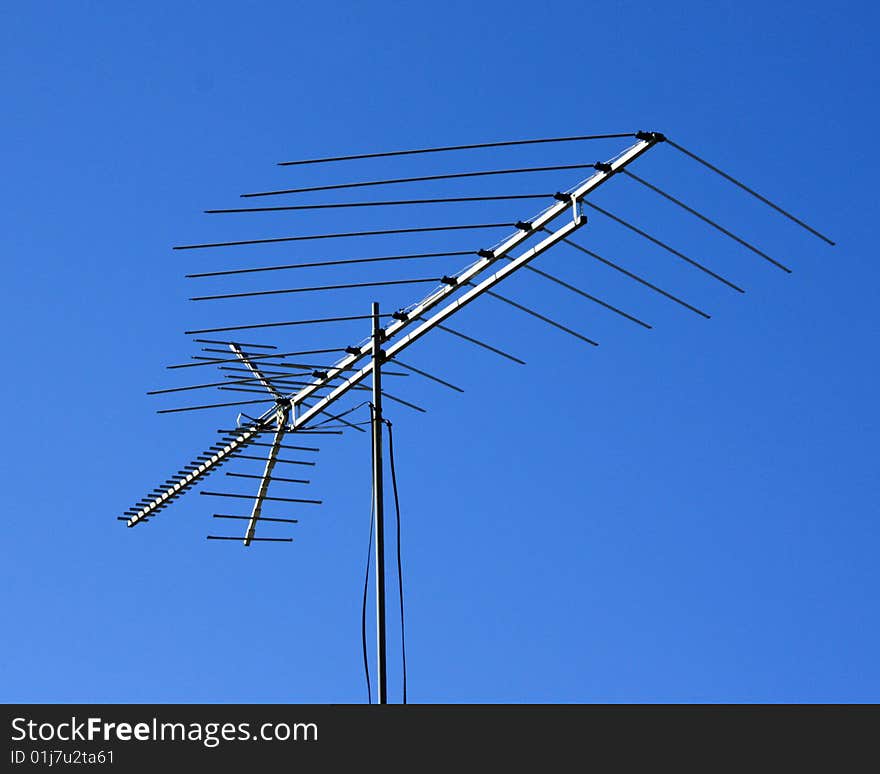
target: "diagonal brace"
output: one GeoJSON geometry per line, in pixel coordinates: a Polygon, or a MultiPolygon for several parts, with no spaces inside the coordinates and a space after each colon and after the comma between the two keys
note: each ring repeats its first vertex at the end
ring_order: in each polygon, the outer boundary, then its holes
{"type": "Polygon", "coordinates": [[[286,429],[289,410],[289,403],[287,404],[280,404],[277,413],[277,428],[268,455],[266,464],[243,542],[245,546],[249,546],[253,540],[257,522],[260,518],[263,504],[277,459],[278,454],[286,429]]]}
{"type": "Polygon", "coordinates": [[[283,397],[273,385],[263,374],[260,370],[241,349],[236,343],[230,343],[229,347],[232,351],[243,363],[260,383],[275,399],[280,401],[284,399],[283,397]]]}

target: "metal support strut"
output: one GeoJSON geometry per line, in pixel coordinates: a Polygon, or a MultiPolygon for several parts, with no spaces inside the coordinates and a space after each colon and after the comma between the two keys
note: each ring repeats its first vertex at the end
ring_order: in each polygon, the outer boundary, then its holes
{"type": "Polygon", "coordinates": [[[386,645],[384,540],[384,503],[383,480],[381,363],[383,358],[382,343],[384,332],[380,326],[379,303],[372,302],[372,395],[373,407],[372,416],[373,480],[375,527],[376,591],[377,633],[377,670],[378,704],[387,704],[386,645]]]}

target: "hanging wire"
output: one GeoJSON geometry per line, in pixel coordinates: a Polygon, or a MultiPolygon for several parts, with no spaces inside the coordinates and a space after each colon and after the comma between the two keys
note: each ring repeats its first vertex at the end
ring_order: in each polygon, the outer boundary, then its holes
{"type": "Polygon", "coordinates": [[[396,543],[400,620],[402,664],[402,684],[403,704],[407,704],[407,679],[404,601],[404,597],[401,554],[401,517],[395,463],[392,426],[391,420],[382,419],[387,426],[389,443],[389,457],[396,516],[396,543]]]}
{"type": "MultiPolygon", "coordinates": [[[[361,624],[362,622],[362,646],[364,669],[368,695],[368,703],[372,705],[370,672],[368,659],[366,625],[366,620],[368,589],[372,553],[373,533],[375,513],[375,492],[371,478],[370,525],[367,556],[363,592],[361,624]]],[[[372,443],[371,445],[371,456],[373,467],[375,464],[375,460],[372,443]]],[[[370,403],[371,419],[373,414],[373,407],[370,403]]]]}

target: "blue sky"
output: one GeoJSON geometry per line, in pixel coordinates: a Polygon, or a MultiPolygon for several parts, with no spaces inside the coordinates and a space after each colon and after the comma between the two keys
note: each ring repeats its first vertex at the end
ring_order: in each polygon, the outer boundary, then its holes
{"type": "MultiPolygon", "coordinates": [[[[695,3],[527,4],[76,3],[30,3],[2,10],[3,301],[0,312],[7,353],[0,389],[11,441],[2,447],[2,699],[9,701],[358,702],[366,699],[360,652],[360,605],[369,516],[369,448],[366,436],[326,439],[310,490],[326,504],[300,515],[293,545],[209,543],[214,503],[194,493],[143,527],[127,531],[114,517],[216,439],[215,428],[234,422],[235,410],[156,416],[155,409],[183,403],[144,396],[146,389],[186,383],[164,366],[199,353],[184,329],[365,311],[374,297],[388,309],[418,300],[419,286],[198,304],[186,300],[196,292],[430,276],[467,261],[268,274],[237,283],[183,279],[187,272],[301,260],[489,246],[504,230],[174,253],[172,244],[366,229],[518,220],[537,211],[537,202],[230,216],[203,215],[208,207],[239,206],[239,192],[387,176],[592,161],[614,155],[621,143],[573,144],[308,168],[278,168],[277,160],[329,154],[582,133],[659,130],[739,176],[837,240],[831,249],[664,146],[632,169],[701,208],[793,268],[787,276],[626,179],[614,179],[595,199],[745,286],[740,296],[595,215],[577,239],[712,312],[708,322],[560,246],[537,264],[648,320],[644,331],[533,276],[516,276],[502,291],[601,341],[591,348],[486,298],[455,324],[529,361],[524,369],[440,333],[413,347],[407,359],[466,388],[463,396],[414,378],[396,380],[395,392],[429,408],[425,416],[392,406],[403,508],[410,701],[424,702],[877,701],[880,697],[878,599],[878,338],[874,127],[878,125],[873,3],[695,3]]],[[[551,192],[577,183],[579,172],[368,190],[386,196],[551,192]]],[[[288,330],[257,339],[292,349],[352,344],[367,327],[354,322],[333,329],[288,330]]],[[[397,629],[392,619],[391,697],[399,697],[397,629]]]]}

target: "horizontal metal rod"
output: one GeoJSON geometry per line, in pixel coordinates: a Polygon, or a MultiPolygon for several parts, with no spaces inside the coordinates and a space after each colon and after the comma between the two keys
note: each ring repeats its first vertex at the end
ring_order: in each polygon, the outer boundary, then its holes
{"type": "MultiPolygon", "coordinates": [[[[246,388],[227,386],[218,386],[219,390],[240,392],[254,394],[265,394],[265,390],[261,390],[246,388]]],[[[292,383],[284,382],[283,386],[292,388],[302,386],[309,383],[307,382],[296,382],[292,383]]]]}
{"type": "Polygon", "coordinates": [[[274,345],[270,345],[250,343],[236,341],[205,339],[194,339],[195,342],[200,343],[231,345],[236,345],[242,347],[246,347],[275,350],[279,348],[274,345]]]}
{"type": "MultiPolygon", "coordinates": [[[[250,542],[293,542],[293,538],[281,538],[259,537],[251,537],[250,542]]],[[[227,540],[244,541],[244,536],[219,536],[210,535],[206,536],[208,540],[227,540]]]]}
{"type": "MultiPolygon", "coordinates": [[[[283,371],[269,370],[265,371],[265,375],[274,377],[278,380],[295,379],[302,376],[308,376],[315,367],[290,364],[291,366],[291,371],[283,371]]],[[[211,362],[211,365],[216,365],[217,370],[222,371],[228,371],[238,373],[249,373],[248,369],[229,365],[217,365],[211,362]]],[[[283,364],[279,362],[274,362],[266,365],[270,365],[276,368],[283,364]]],[[[238,377],[234,375],[227,375],[226,378],[231,379],[237,379],[238,377]]],[[[210,358],[205,358],[206,361],[210,361],[210,358]]]]}
{"type": "MultiPolygon", "coordinates": [[[[220,386],[218,389],[223,390],[241,392],[253,394],[265,394],[265,392],[260,390],[244,388],[220,386]]],[[[302,387],[312,384],[308,382],[299,382],[297,383],[285,383],[285,386],[297,386],[302,387]]],[[[396,400],[405,404],[410,405],[388,393],[382,390],[382,394],[392,400],[396,400]]],[[[351,388],[355,390],[371,391],[371,387],[357,385],[351,388]]],[[[333,389],[329,379],[326,384],[318,389],[333,389]]],[[[270,446],[272,444],[251,444],[258,445],[270,446]]],[[[298,448],[296,447],[282,446],[281,448],[298,448]]],[[[421,410],[426,413],[426,410],[422,409],[421,410]]]]}
{"type": "MultiPolygon", "coordinates": [[[[312,383],[307,381],[290,382],[286,380],[282,382],[273,382],[286,389],[294,389],[312,383]]],[[[261,392],[248,387],[243,387],[227,386],[223,385],[218,387],[219,390],[245,392],[261,392]]],[[[329,381],[325,386],[320,389],[327,389],[329,385],[329,381]]]]}
{"type": "MultiPolygon", "coordinates": [[[[347,368],[342,368],[338,369],[334,366],[326,366],[322,367],[315,367],[308,373],[290,370],[290,372],[278,371],[269,371],[274,381],[291,381],[292,379],[310,376],[326,381],[330,381],[341,376],[343,372],[355,369],[347,368]],[[316,372],[325,372],[330,370],[339,371],[326,379],[322,376],[318,376],[316,372]]],[[[395,377],[409,377],[408,373],[397,371],[387,371],[383,375],[395,377]]],[[[230,371],[241,373],[243,369],[238,369],[232,366],[217,366],[217,370],[230,371]]],[[[290,369],[297,369],[302,367],[295,364],[290,364],[290,369]]],[[[233,374],[227,376],[228,379],[236,379],[240,377],[233,374]]],[[[289,364],[275,363],[275,367],[283,367],[289,364]]]]}
{"type": "Polygon", "coordinates": [[[787,218],[830,245],[834,246],[835,242],[793,215],[722,170],[666,137],[666,143],[721,176],[778,212],[787,218]]]}
{"type": "MultiPolygon", "coordinates": [[[[322,365],[298,363],[273,363],[272,365],[276,368],[288,367],[292,369],[308,368],[323,371],[331,370],[338,371],[347,371],[358,370],[354,367],[342,368],[338,368],[334,365],[322,365]]],[[[267,371],[267,374],[280,377],[295,376],[300,375],[281,371],[267,371]]],[[[218,370],[223,370],[241,372],[247,370],[231,366],[218,366],[218,370]]],[[[408,377],[408,374],[394,371],[383,372],[383,375],[408,377]]]]}
{"type": "Polygon", "coordinates": [[[533,173],[538,172],[593,168],[594,164],[572,164],[564,165],[544,166],[443,174],[402,178],[378,180],[296,188],[242,194],[241,198],[247,198],[329,190],[337,190],[382,185],[406,183],[500,175],[533,173]]]}
{"type": "MultiPolygon", "coordinates": [[[[291,372],[285,373],[272,371],[266,376],[266,380],[271,383],[281,386],[286,386],[298,384],[300,379],[311,377],[314,371],[291,372]]],[[[242,369],[237,369],[231,366],[217,366],[218,370],[233,371],[236,373],[225,374],[224,378],[231,381],[223,383],[228,385],[237,384],[239,379],[239,374],[242,373],[242,369]]]]}
{"type": "MultiPolygon", "coordinates": [[[[312,461],[303,461],[283,459],[277,458],[276,463],[292,464],[306,466],[316,466],[316,462],[312,461]]],[[[239,459],[247,459],[265,461],[265,457],[261,456],[245,455],[238,454],[235,456],[239,459]]]]}
{"type": "Polygon", "coordinates": [[[705,318],[710,319],[710,315],[676,296],[664,290],[640,276],[607,259],[571,240],[563,238],[562,242],[590,256],[605,265],[610,267],[648,288],[705,318]]]}
{"type": "Polygon", "coordinates": [[[454,231],[459,230],[475,230],[495,228],[511,228],[511,223],[486,223],[482,224],[450,225],[412,228],[386,229],[366,231],[282,237],[260,239],[184,245],[172,247],[176,250],[186,250],[221,247],[279,243],[324,239],[386,235],[454,231]]]}
{"type": "MultiPolygon", "coordinates": [[[[280,477],[274,475],[270,477],[272,481],[279,481],[287,483],[295,483],[307,485],[311,483],[310,480],[290,478],[280,477]]],[[[263,476],[255,474],[245,474],[227,471],[225,475],[229,477],[253,479],[262,480],[263,476]]]]}
{"type": "MultiPolygon", "coordinates": [[[[319,447],[313,447],[292,445],[281,443],[278,448],[282,450],[289,450],[304,451],[318,453],[321,451],[319,447]]],[[[251,442],[248,446],[255,446],[270,447],[274,444],[261,442],[251,442]]]]}
{"type": "MultiPolygon", "coordinates": [[[[315,434],[330,434],[337,435],[340,433],[324,433],[318,432],[310,428],[298,428],[295,430],[291,430],[288,432],[295,432],[298,434],[306,434],[310,433],[315,434]]],[[[224,429],[219,429],[215,432],[222,435],[228,435],[235,436],[242,431],[239,429],[228,430],[224,429]]],[[[250,445],[251,441],[247,444],[250,445]]]]}
{"type": "MultiPolygon", "coordinates": [[[[253,424],[243,425],[226,430],[218,430],[216,431],[222,435],[227,435],[233,438],[237,438],[242,432],[246,431],[255,430],[259,433],[265,433],[276,428],[267,425],[267,424],[253,424]]],[[[246,419],[252,419],[246,414],[241,414],[246,419]]],[[[256,435],[252,437],[256,438],[256,435]]]]}
{"type": "MultiPolygon", "coordinates": [[[[298,519],[283,518],[277,517],[266,517],[261,515],[255,520],[258,521],[277,522],[286,523],[299,523],[298,519]]],[[[223,514],[213,514],[213,518],[220,518],[242,520],[250,521],[251,516],[223,514]]]]}
{"type": "Polygon", "coordinates": [[[382,396],[392,401],[408,407],[422,413],[427,413],[427,410],[417,405],[400,398],[383,390],[381,392],[382,396]]]}
{"type": "MultiPolygon", "coordinates": [[[[295,498],[287,498],[264,496],[262,500],[268,500],[284,502],[293,502],[303,504],[323,504],[323,500],[295,498]]],[[[208,496],[217,496],[253,500],[255,495],[234,493],[226,493],[206,491],[201,491],[199,495],[208,496]]]]}
{"type": "MultiPolygon", "coordinates": [[[[314,354],[334,353],[345,352],[345,348],[337,347],[333,348],[328,348],[296,351],[262,354],[248,354],[250,360],[282,358],[314,354]]],[[[202,351],[213,353],[225,353],[225,350],[205,347],[202,351]]],[[[238,358],[231,358],[224,362],[235,362],[238,358]]]]}
{"type": "Polygon", "coordinates": [[[238,298],[274,295],[325,291],[345,289],[434,283],[439,285],[439,278],[433,277],[431,278],[421,278],[397,280],[365,282],[281,289],[233,293],[193,297],[188,300],[195,301],[216,300],[238,298]]]}
{"type": "Polygon", "coordinates": [[[190,411],[242,405],[266,403],[269,402],[276,402],[270,397],[265,399],[257,400],[240,401],[224,403],[212,404],[157,410],[158,414],[176,413],[190,411]]]}
{"type": "Polygon", "coordinates": [[[401,361],[398,357],[395,357],[392,362],[410,370],[425,377],[460,393],[465,391],[461,388],[456,386],[442,379],[401,361]]]}
{"type": "MultiPolygon", "coordinates": [[[[371,315],[351,315],[345,316],[289,321],[246,325],[230,326],[197,330],[185,331],[185,335],[195,335],[207,333],[221,332],[237,330],[256,329],[289,326],[305,325],[357,320],[367,319],[371,319],[371,315]]],[[[386,318],[392,316],[389,314],[382,314],[381,317],[386,318]]]]}
{"type": "MultiPolygon", "coordinates": [[[[241,362],[239,358],[199,358],[197,362],[189,362],[181,364],[177,364],[167,365],[166,368],[170,370],[228,363],[241,362]]],[[[254,355],[249,358],[253,360],[279,359],[284,357],[319,353],[345,351],[335,348],[331,350],[316,350],[286,353],[254,355]]],[[[204,348],[203,351],[211,351],[204,348]]]]}
{"type": "Polygon", "coordinates": [[[558,143],[591,140],[625,138],[633,137],[634,133],[627,133],[605,134],[559,137],[533,139],[435,147],[427,148],[368,153],[281,162],[277,166],[292,166],[333,162],[377,158],[466,150],[550,143],[558,143]]]}
{"type": "Polygon", "coordinates": [[[744,289],[723,277],[702,264],[690,258],[679,251],[642,230],[604,209],[588,201],[584,201],[585,205],[603,214],[623,226],[643,237],[715,279],[733,289],[741,293],[745,293],[744,289]]]}
{"type": "Polygon", "coordinates": [[[610,304],[555,276],[541,270],[531,265],[526,265],[524,268],[537,274],[603,307],[647,329],[652,329],[651,325],[632,315],[610,304]]]}
{"type": "Polygon", "coordinates": [[[365,202],[327,203],[302,205],[267,207],[215,209],[204,210],[205,214],[222,214],[268,212],[315,210],[345,208],[355,208],[379,206],[395,206],[452,203],[539,199],[553,197],[551,192],[541,194],[495,195],[462,197],[448,197],[396,200],[388,200],[365,202]]]}
{"type": "MultiPolygon", "coordinates": [[[[151,396],[154,395],[167,394],[223,386],[227,386],[231,384],[249,385],[258,384],[260,380],[255,377],[248,378],[236,379],[232,382],[228,381],[205,383],[180,387],[160,389],[148,391],[146,394],[151,396]]],[[[271,379],[272,382],[283,381],[278,379],[271,379]]],[[[300,384],[297,382],[291,382],[291,384],[300,384]]]]}
{"type": "MultiPolygon", "coordinates": [[[[323,349],[300,351],[267,355],[255,355],[249,358],[252,360],[265,360],[273,358],[282,359],[287,357],[317,354],[345,352],[345,348],[334,348],[330,349],[323,349]]],[[[230,363],[242,362],[237,358],[199,358],[197,362],[190,362],[182,364],[173,364],[165,367],[170,370],[203,366],[220,365],[230,363]]],[[[276,363],[268,361],[267,365],[275,365],[276,363]]],[[[203,351],[212,351],[204,349],[203,351]]]]}
{"type": "Polygon", "coordinates": [[[475,255],[477,251],[469,250],[464,251],[420,253],[350,259],[329,260],[250,268],[187,274],[185,278],[199,278],[253,273],[260,272],[355,264],[391,261],[475,255]]]}
{"type": "MultiPolygon", "coordinates": [[[[354,429],[362,429],[361,426],[367,425],[371,424],[369,420],[365,420],[367,421],[356,423],[347,423],[346,426],[354,429]]],[[[326,424],[333,420],[328,419],[321,422],[317,423],[316,427],[327,427],[340,428],[344,426],[340,424],[334,425],[326,424]]]]}
{"type": "Polygon", "coordinates": [[[598,346],[597,342],[539,313],[491,290],[485,290],[486,294],[501,301],[530,315],[591,345],[598,346]]]}
{"type": "Polygon", "coordinates": [[[756,247],[698,211],[644,179],[625,169],[621,171],[633,180],[683,209],[764,259],[770,263],[786,272],[791,274],[791,269],[774,259],[763,251],[756,247]]]}
{"type": "MultiPolygon", "coordinates": [[[[216,366],[218,370],[231,371],[234,367],[223,365],[226,363],[235,363],[235,360],[214,360],[210,358],[205,358],[196,363],[182,363],[175,365],[165,366],[170,369],[198,366],[216,366]]],[[[285,372],[285,376],[294,379],[300,376],[310,376],[312,371],[304,371],[300,374],[285,372]]],[[[242,380],[243,382],[248,381],[260,381],[255,377],[248,377],[242,380]]],[[[240,373],[247,373],[247,369],[237,368],[236,371],[240,373]]],[[[227,379],[238,379],[238,376],[226,376],[227,379]]],[[[278,365],[273,361],[272,363],[266,363],[266,365],[278,365]]]]}
{"type": "MultiPolygon", "coordinates": [[[[282,387],[288,387],[308,385],[314,385],[315,381],[300,381],[300,379],[311,377],[322,381],[323,385],[318,389],[323,389],[334,380],[342,377],[348,369],[344,369],[332,376],[324,375],[330,367],[322,370],[317,369],[307,372],[288,372],[271,371],[265,380],[282,387]]],[[[218,370],[227,370],[237,372],[224,377],[232,381],[217,384],[222,389],[236,389],[227,385],[239,384],[238,373],[242,370],[226,366],[218,366],[218,370]]],[[[395,371],[387,373],[389,376],[402,377],[410,376],[408,373],[395,371]]]]}
{"type": "Polygon", "coordinates": [[[506,352],[475,338],[461,332],[457,330],[441,324],[435,325],[439,329],[463,339],[521,365],[526,365],[526,362],[506,352]]]}

